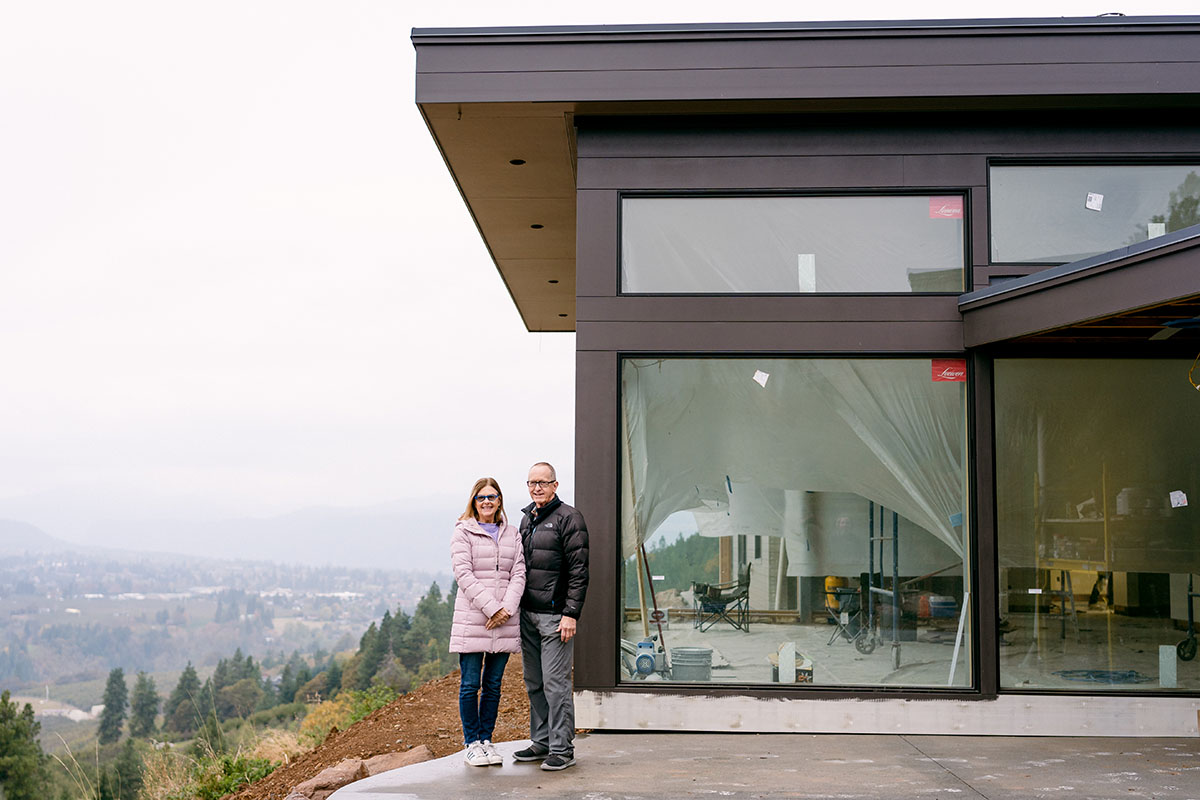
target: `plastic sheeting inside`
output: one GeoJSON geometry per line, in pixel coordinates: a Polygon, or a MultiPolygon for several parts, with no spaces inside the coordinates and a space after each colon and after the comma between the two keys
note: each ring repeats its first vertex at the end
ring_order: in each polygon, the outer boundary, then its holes
{"type": "Polygon", "coordinates": [[[929,359],[628,359],[623,368],[625,459],[623,474],[623,552],[627,558],[674,511],[692,510],[702,535],[782,535],[787,541],[790,575],[856,574],[866,568],[867,500],[897,512],[905,519],[901,563],[908,575],[962,561],[966,549],[960,521],[964,518],[965,382],[933,382],[929,359]],[[769,376],[765,382],[755,381],[756,372],[769,376]]]}
{"type": "Polygon", "coordinates": [[[622,209],[622,291],[629,293],[703,293],[962,292],[964,276],[963,203],[962,196],[862,196],[858,197],[737,197],[625,198],[622,209]]]}

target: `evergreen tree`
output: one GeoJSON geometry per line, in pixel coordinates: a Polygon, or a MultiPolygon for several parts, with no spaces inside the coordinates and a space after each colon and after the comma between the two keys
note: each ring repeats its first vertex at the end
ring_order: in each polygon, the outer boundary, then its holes
{"type": "Polygon", "coordinates": [[[233,683],[245,677],[244,671],[246,667],[246,659],[239,646],[228,665],[230,679],[229,683],[233,683]]]}
{"type": "Polygon", "coordinates": [[[152,734],[155,729],[155,718],[158,712],[160,698],[156,690],[155,682],[143,671],[139,671],[132,694],[130,709],[130,736],[144,738],[152,734]]]}
{"type": "Polygon", "coordinates": [[[197,729],[199,716],[201,687],[196,671],[189,661],[180,677],[179,681],[164,705],[163,709],[164,719],[164,728],[180,733],[191,733],[197,729]]]}
{"type": "Polygon", "coordinates": [[[328,666],[326,670],[327,678],[326,682],[328,698],[331,699],[335,696],[341,688],[342,682],[342,670],[335,656],[331,656],[328,666]]]}
{"type": "Polygon", "coordinates": [[[404,648],[405,638],[411,628],[412,621],[410,616],[399,607],[392,619],[391,648],[391,655],[400,656],[404,648]]]}
{"type": "Polygon", "coordinates": [[[197,721],[203,718],[205,714],[215,711],[216,707],[215,699],[216,695],[214,688],[212,679],[208,678],[201,687],[197,701],[197,712],[198,716],[197,721]]]}
{"type": "Polygon", "coordinates": [[[117,800],[136,800],[144,781],[143,776],[144,766],[142,758],[135,748],[133,738],[126,740],[114,764],[113,775],[114,794],[117,800]]]}
{"type": "Polygon", "coordinates": [[[392,651],[393,627],[393,618],[389,610],[385,610],[383,614],[379,627],[379,642],[378,646],[381,652],[381,656],[385,656],[392,651]]]}
{"type": "Polygon", "coordinates": [[[298,684],[293,670],[291,664],[286,664],[281,674],[278,690],[278,694],[280,703],[290,703],[294,701],[295,696],[298,684]]]}
{"type": "Polygon", "coordinates": [[[237,678],[234,678],[230,662],[225,659],[220,659],[213,673],[210,678],[213,690],[218,691],[234,682],[237,678]]]}
{"type": "Polygon", "coordinates": [[[448,642],[453,613],[453,598],[456,591],[453,586],[451,592],[444,599],[435,581],[423,598],[419,601],[414,613],[409,630],[405,636],[402,651],[399,656],[406,669],[417,676],[418,684],[432,677],[438,677],[451,671],[456,662],[448,651],[448,642]]]}
{"type": "Polygon", "coordinates": [[[35,721],[32,706],[27,703],[19,712],[16,704],[10,701],[10,693],[5,689],[0,696],[0,795],[7,800],[41,800],[45,795],[45,788],[49,782],[46,760],[37,738],[41,727],[40,723],[35,721]]]}
{"type": "Polygon", "coordinates": [[[303,688],[311,681],[312,677],[311,671],[306,664],[302,664],[296,673],[296,684],[297,688],[294,698],[294,702],[308,702],[303,692],[303,688]]]}
{"type": "Polygon", "coordinates": [[[113,781],[110,772],[107,768],[102,768],[99,774],[95,796],[96,800],[117,800],[113,788],[113,781]]]}
{"type": "Polygon", "coordinates": [[[99,744],[106,744],[114,742],[120,738],[128,704],[128,690],[122,668],[118,667],[113,669],[109,674],[103,697],[104,708],[100,718],[99,733],[99,744]]]}
{"type": "Polygon", "coordinates": [[[383,659],[385,644],[375,623],[373,621],[360,640],[358,667],[356,673],[356,689],[364,690],[370,687],[371,681],[378,669],[383,659]]]}

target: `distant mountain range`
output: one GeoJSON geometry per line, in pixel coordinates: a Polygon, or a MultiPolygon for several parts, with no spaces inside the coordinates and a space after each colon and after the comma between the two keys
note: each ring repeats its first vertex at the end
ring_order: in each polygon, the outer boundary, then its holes
{"type": "Polygon", "coordinates": [[[23,522],[0,519],[0,555],[19,554],[39,554],[79,548],[54,538],[35,526],[23,522]]]}
{"type": "Polygon", "coordinates": [[[206,558],[222,558],[370,568],[448,572],[449,563],[449,539],[454,520],[461,511],[448,500],[419,509],[398,503],[364,508],[314,507],[275,517],[207,520],[166,518],[125,520],[95,519],[87,526],[85,534],[74,533],[71,541],[54,537],[41,528],[22,521],[0,519],[0,554],[101,550],[118,550],[178,554],[206,558]]]}

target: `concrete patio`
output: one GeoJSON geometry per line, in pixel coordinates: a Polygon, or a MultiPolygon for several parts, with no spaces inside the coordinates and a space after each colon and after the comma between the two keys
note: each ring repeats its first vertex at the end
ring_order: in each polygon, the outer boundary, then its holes
{"type": "Polygon", "coordinates": [[[468,768],[458,754],[370,777],[335,792],[332,800],[460,800],[465,797],[538,798],[574,800],[710,798],[889,799],[915,797],[1002,800],[1100,798],[1200,798],[1200,738],[1002,737],[869,735],[615,733],[592,733],[576,739],[577,765],[559,773],[543,772],[537,763],[512,763],[511,753],[528,742],[499,744],[508,761],[501,767],[468,768]]]}

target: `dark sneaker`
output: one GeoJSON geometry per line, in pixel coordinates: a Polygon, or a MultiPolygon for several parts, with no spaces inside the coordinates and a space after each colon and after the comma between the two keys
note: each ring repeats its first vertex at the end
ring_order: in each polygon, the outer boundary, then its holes
{"type": "Polygon", "coordinates": [[[575,760],[572,755],[550,754],[543,762],[541,766],[541,770],[552,771],[556,771],[565,769],[575,764],[575,760]]]}
{"type": "Polygon", "coordinates": [[[531,746],[513,753],[514,761],[521,762],[542,761],[547,757],[548,751],[542,750],[531,746]]]}

